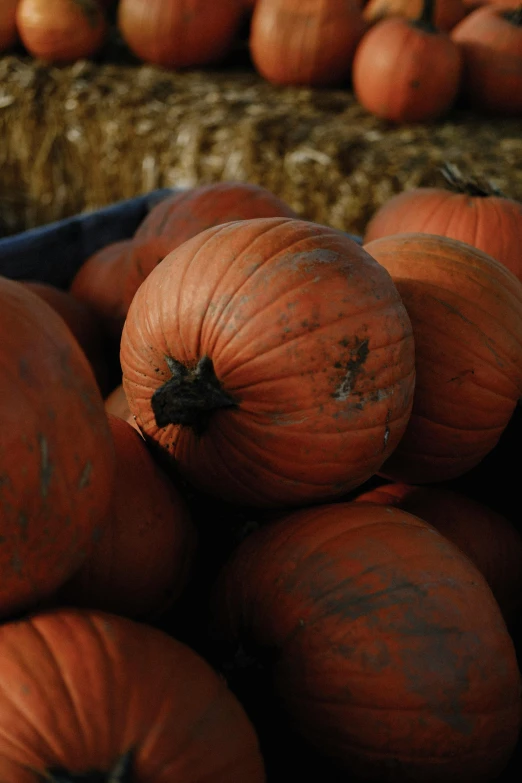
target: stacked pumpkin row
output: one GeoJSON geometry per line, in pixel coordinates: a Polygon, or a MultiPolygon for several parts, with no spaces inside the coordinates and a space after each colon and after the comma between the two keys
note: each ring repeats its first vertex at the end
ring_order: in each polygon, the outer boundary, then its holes
{"type": "MultiPolygon", "coordinates": [[[[413,482],[435,483],[464,474],[494,449],[522,394],[522,283],[505,264],[471,245],[435,234],[405,233],[369,240],[364,249],[338,230],[300,220],[288,206],[258,186],[222,183],[171,195],[152,210],[132,239],[104,248],[81,267],[68,294],[46,286],[0,280],[0,332],[2,336],[0,465],[1,563],[0,614],[22,617],[0,626],[0,777],[15,781],[51,780],[262,781],[265,773],[253,727],[219,677],[193,652],[151,626],[175,605],[190,604],[208,528],[228,523],[211,512],[221,498],[238,511],[247,508],[258,529],[217,563],[218,581],[202,589],[210,610],[209,643],[222,664],[250,660],[267,672],[288,725],[335,765],[366,781],[492,781],[513,754],[520,725],[520,676],[509,630],[518,623],[522,598],[522,538],[512,522],[472,500],[445,489],[412,487],[413,482]],[[118,416],[111,415],[117,378],[114,353],[119,347],[123,377],[118,416]],[[364,484],[378,472],[403,483],[371,491],[364,484]],[[194,493],[211,497],[205,521],[194,517],[194,493]]],[[[518,204],[483,195],[481,203],[521,214],[518,204]]],[[[193,622],[206,635],[206,612],[194,613],[193,622]]]]}
{"type": "MultiPolygon", "coordinates": [[[[483,7],[475,0],[417,0],[372,0],[362,8],[360,0],[219,0],[119,0],[118,27],[129,48],[143,61],[171,68],[199,67],[223,60],[240,34],[245,15],[253,10],[250,32],[250,51],[257,70],[267,79],[275,84],[324,86],[346,83],[352,77],[355,94],[364,107],[379,117],[396,122],[421,122],[443,117],[461,93],[476,110],[518,116],[522,114],[522,6],[518,0],[484,0],[483,7]]],[[[107,29],[102,0],[8,0],[0,18],[0,51],[16,41],[17,31],[30,53],[51,61],[65,62],[91,55],[102,46],[107,29]]]]}

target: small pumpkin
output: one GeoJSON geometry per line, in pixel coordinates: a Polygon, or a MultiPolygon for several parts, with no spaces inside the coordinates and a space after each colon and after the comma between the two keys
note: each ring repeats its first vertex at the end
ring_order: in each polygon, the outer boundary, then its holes
{"type": "Polygon", "coordinates": [[[462,67],[462,55],[457,45],[444,33],[439,31],[433,24],[434,0],[423,0],[422,14],[415,20],[393,17],[382,20],[368,30],[357,48],[353,64],[353,84],[356,97],[365,109],[380,118],[397,123],[425,122],[434,120],[444,115],[451,108],[459,92],[462,67]]]}
{"type": "Polygon", "coordinates": [[[107,413],[116,416],[130,424],[137,430],[137,426],[129,408],[123,385],[119,384],[105,400],[105,409],[107,413]]]}
{"type": "Polygon", "coordinates": [[[520,249],[520,238],[522,231],[522,203],[506,197],[489,183],[470,178],[466,179],[455,165],[445,164],[443,171],[449,188],[417,188],[395,195],[376,212],[366,228],[365,237],[366,242],[396,233],[417,232],[447,236],[467,243],[483,251],[507,266],[518,278],[522,281],[522,253],[520,249]]]}
{"type": "Polygon", "coordinates": [[[455,27],[451,34],[452,40],[461,48],[464,64],[462,90],[472,107],[495,114],[522,116],[522,3],[515,10],[508,4],[489,4],[472,12],[455,27]]]}
{"type": "Polygon", "coordinates": [[[343,494],[372,475],[396,446],[408,421],[414,384],[414,348],[408,316],[387,272],[342,232],[316,224],[285,218],[266,218],[228,223],[204,231],[177,248],[150,274],[134,296],[123,331],[120,354],[125,394],[142,433],[154,441],[194,485],[236,503],[265,506],[290,505],[343,494]]]}
{"type": "Polygon", "coordinates": [[[90,549],[89,555],[80,569],[59,592],[58,600],[71,605],[107,611],[133,618],[150,618],[166,611],[177,599],[186,585],[195,551],[195,531],[182,497],[156,464],[141,437],[128,423],[109,414],[109,423],[115,446],[116,468],[113,494],[106,524],[102,534],[90,549]]]}
{"type": "Polygon", "coordinates": [[[2,544],[0,548],[0,616],[4,617],[35,604],[53,592],[78,569],[105,518],[112,492],[114,464],[114,450],[102,400],[86,357],[63,320],[39,297],[20,284],[0,277],[0,401],[2,420],[0,432],[0,533],[2,544]]]}
{"type": "MultiPolygon", "coordinates": [[[[385,18],[396,16],[412,19],[417,19],[422,11],[422,0],[371,0],[364,6],[363,17],[370,23],[375,23],[385,18]]],[[[448,32],[466,15],[466,8],[461,0],[435,0],[433,19],[434,26],[443,31],[448,32]]]]}
{"type": "Polygon", "coordinates": [[[97,0],[20,0],[17,10],[17,25],[22,42],[30,53],[34,56],[50,62],[65,63],[91,56],[100,48],[106,36],[107,26],[103,10],[97,0]]]}
{"type": "Polygon", "coordinates": [[[16,12],[19,0],[2,0],[0,7],[0,52],[6,51],[16,44],[18,39],[18,35],[16,23],[16,12]]]}
{"type": "Polygon", "coordinates": [[[250,52],[256,68],[265,79],[276,84],[322,86],[336,84],[348,79],[356,46],[362,36],[365,26],[357,0],[257,0],[252,18],[250,34],[250,52]]]}
{"type": "Polygon", "coordinates": [[[240,544],[219,579],[214,600],[214,635],[223,655],[236,648],[268,669],[277,698],[295,731],[346,771],[349,779],[388,783],[465,781],[487,783],[503,770],[515,747],[520,726],[520,678],[514,647],[497,604],[485,580],[470,560],[431,526],[396,508],[369,504],[343,503],[298,511],[251,534],[240,544]]]}
{"type": "Polygon", "coordinates": [[[69,293],[46,283],[31,281],[22,283],[29,290],[36,294],[46,302],[62,317],[81,347],[90,363],[95,375],[102,396],[106,395],[111,388],[111,377],[106,346],[106,333],[96,313],[86,304],[76,299],[69,293]]]}
{"type": "Polygon", "coordinates": [[[255,732],[238,701],[228,689],[225,682],[207,663],[189,648],[155,628],[107,613],[61,610],[0,626],[0,711],[2,730],[0,734],[0,779],[14,783],[99,783],[103,781],[114,783],[184,783],[228,783],[232,780],[263,783],[265,777],[255,732]]]}
{"type": "Polygon", "coordinates": [[[459,493],[441,487],[418,487],[402,484],[388,484],[358,495],[356,502],[374,503],[397,507],[420,518],[434,527],[446,538],[459,547],[477,567],[488,583],[508,623],[517,622],[522,604],[522,537],[517,528],[504,517],[480,503],[459,493]]]}
{"type": "Polygon", "coordinates": [[[365,244],[365,249],[391,274],[411,319],[415,341],[417,377],[412,414],[402,441],[382,469],[384,474],[398,481],[415,484],[442,481],[460,476],[476,465],[492,450],[509,422],[522,391],[522,283],[501,264],[477,249],[456,240],[427,234],[411,233],[381,238],[365,244]]]}
{"type": "Polygon", "coordinates": [[[241,24],[243,9],[239,0],[221,0],[211,3],[206,0],[120,0],[118,8],[118,27],[129,48],[141,59],[147,62],[171,68],[183,68],[204,65],[219,61],[228,53],[241,24]]]}

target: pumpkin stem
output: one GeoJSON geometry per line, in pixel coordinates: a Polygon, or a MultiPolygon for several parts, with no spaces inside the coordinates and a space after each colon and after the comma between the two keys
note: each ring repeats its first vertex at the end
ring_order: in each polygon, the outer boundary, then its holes
{"type": "Polygon", "coordinates": [[[439,31],[434,22],[435,0],[423,0],[423,3],[419,17],[412,24],[417,28],[429,34],[437,34],[439,31]]]}
{"type": "Polygon", "coordinates": [[[222,387],[215,373],[212,360],[207,356],[202,356],[195,368],[190,369],[178,361],[170,357],[164,357],[173,376],[166,383],[154,392],[151,403],[157,426],[161,428],[171,424],[191,427],[196,433],[201,434],[206,428],[213,412],[223,408],[237,407],[237,402],[222,387]]]}
{"type": "Polygon", "coordinates": [[[42,778],[50,783],[132,783],[133,766],[134,754],[132,750],[128,750],[116,763],[112,770],[107,773],[98,772],[93,770],[85,773],[70,773],[61,768],[53,768],[46,771],[42,778]]]}
{"type": "Polygon", "coordinates": [[[465,194],[475,197],[483,197],[496,196],[505,197],[503,193],[495,186],[491,182],[470,177],[465,177],[457,166],[446,161],[440,169],[440,170],[446,181],[452,190],[458,193],[465,194]]]}
{"type": "Polygon", "coordinates": [[[502,14],[503,18],[514,25],[518,27],[522,27],[522,4],[515,9],[511,9],[506,11],[502,14]]]}

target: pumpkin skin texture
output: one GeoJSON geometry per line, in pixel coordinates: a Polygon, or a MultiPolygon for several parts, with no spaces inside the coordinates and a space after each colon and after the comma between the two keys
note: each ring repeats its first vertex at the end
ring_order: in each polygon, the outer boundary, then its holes
{"type": "Polygon", "coordinates": [[[522,11],[512,9],[509,5],[489,4],[472,12],[455,27],[451,34],[452,39],[462,50],[464,63],[462,91],[472,107],[494,114],[522,116],[522,11]]]}
{"type": "Polygon", "coordinates": [[[215,634],[223,649],[239,643],[248,654],[269,661],[275,691],[294,729],[357,780],[394,783],[479,783],[489,781],[504,767],[514,748],[520,724],[520,681],[514,648],[497,605],[484,579],[465,556],[431,527],[397,508],[351,502],[302,510],[253,533],[238,547],[221,576],[216,589],[214,608],[215,634]]]}
{"type": "Polygon", "coordinates": [[[462,192],[454,192],[441,188],[418,188],[398,194],[385,203],[375,214],[368,224],[365,234],[365,243],[386,236],[399,233],[419,232],[450,237],[467,243],[483,251],[502,263],[522,281],[522,253],[520,249],[520,237],[522,230],[522,203],[500,196],[478,191],[470,186],[468,193],[464,182],[462,192]]]}
{"type": "Polygon", "coordinates": [[[97,0],[20,0],[17,10],[17,24],[21,40],[32,55],[49,62],[66,63],[90,56],[100,48],[106,36],[107,26],[103,10],[97,0]]]}
{"type": "Polygon", "coordinates": [[[363,34],[365,25],[358,3],[354,0],[257,0],[251,22],[250,41],[250,51],[255,67],[264,78],[275,84],[325,86],[340,83],[349,77],[356,46],[363,34]]]}
{"type": "Polygon", "coordinates": [[[107,512],[113,487],[114,450],[101,398],[88,361],[64,322],[45,302],[18,283],[0,277],[0,331],[2,348],[0,363],[0,403],[2,414],[0,438],[0,572],[0,616],[6,616],[35,604],[55,591],[80,565],[107,512]]]}
{"type": "MultiPolygon", "coordinates": [[[[376,23],[382,19],[394,16],[398,16],[410,19],[417,19],[422,11],[422,0],[371,0],[364,6],[363,17],[370,23],[376,23]]],[[[448,33],[467,13],[461,0],[435,0],[433,23],[439,29],[448,33]]]]}
{"type": "Polygon", "coordinates": [[[205,231],[180,246],[155,269],[139,289],[130,307],[121,342],[123,384],[129,405],[142,432],[158,446],[194,486],[233,502],[256,506],[285,506],[342,494],[367,479],[396,447],[408,421],[414,384],[414,350],[409,319],[388,274],[343,233],[317,224],[280,217],[228,223],[205,231]]]}
{"type": "Polygon", "coordinates": [[[460,476],[479,463],[495,446],[512,415],[522,390],[522,284],[504,266],[480,251],[456,240],[426,234],[412,233],[382,238],[364,245],[368,252],[390,272],[412,321],[416,350],[416,386],[412,414],[402,441],[382,469],[383,475],[405,483],[418,484],[443,481],[460,476]]]}
{"type": "Polygon", "coordinates": [[[80,569],[60,592],[58,598],[70,605],[103,610],[136,619],[153,617],[162,613],[174,603],[186,585],[195,549],[195,533],[185,504],[179,493],[155,463],[140,435],[127,422],[109,415],[109,423],[115,446],[116,469],[113,495],[107,523],[99,540],[94,543],[86,560],[80,569]]]}
{"type": "Polygon", "coordinates": [[[230,49],[241,22],[243,11],[239,0],[221,0],[213,4],[205,0],[120,0],[118,8],[118,27],[129,48],[143,61],[170,68],[183,68],[209,64],[221,60],[230,49]]]}
{"type": "Polygon", "coordinates": [[[18,38],[18,34],[16,24],[16,11],[19,0],[2,0],[0,8],[0,52],[6,51],[16,44],[18,38]]]}
{"type": "Polygon", "coordinates": [[[522,604],[522,538],[516,527],[504,517],[480,503],[456,492],[444,488],[418,487],[402,484],[389,484],[359,495],[356,502],[375,503],[397,507],[420,518],[437,529],[443,536],[454,543],[473,562],[484,577],[497,601],[507,623],[511,625],[518,617],[522,604]]]}
{"type": "Polygon", "coordinates": [[[229,783],[233,780],[263,783],[264,773],[255,733],[240,705],[219,676],[192,650],[156,629],[119,617],[99,612],[61,610],[0,627],[0,714],[3,728],[0,739],[0,779],[14,783],[40,783],[43,779],[51,781],[138,781],[142,783],[229,783]],[[129,774],[116,778],[108,773],[129,753],[129,774]]]}
{"type": "MultiPolygon", "coordinates": [[[[444,115],[451,108],[459,91],[462,67],[462,56],[459,49],[446,34],[440,32],[430,23],[431,15],[415,21],[392,17],[377,23],[365,34],[356,51],[353,64],[353,84],[356,97],[366,110],[378,117],[396,123],[411,123],[432,121],[444,115]]],[[[431,0],[424,0],[424,9],[431,5],[431,0]]]]}

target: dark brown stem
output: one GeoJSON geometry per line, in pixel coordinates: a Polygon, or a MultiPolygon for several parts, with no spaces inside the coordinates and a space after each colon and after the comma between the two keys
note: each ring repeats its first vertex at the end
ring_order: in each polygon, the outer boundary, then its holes
{"type": "Polygon", "coordinates": [[[151,403],[157,426],[161,428],[171,424],[191,427],[197,434],[201,434],[206,428],[213,413],[218,409],[237,407],[238,402],[224,390],[215,373],[213,363],[209,356],[204,356],[199,361],[195,368],[189,368],[171,357],[164,357],[173,376],[166,383],[154,392],[151,403]]]}
{"type": "Polygon", "coordinates": [[[451,190],[455,192],[469,195],[473,197],[483,197],[496,196],[505,197],[503,193],[491,183],[485,180],[480,180],[470,177],[465,177],[457,166],[446,161],[440,170],[451,190]]]}
{"type": "Polygon", "coordinates": [[[435,0],[423,0],[423,3],[420,15],[413,23],[415,27],[423,31],[431,34],[435,34],[439,32],[438,28],[434,25],[435,0]]]}
{"type": "Polygon", "coordinates": [[[502,15],[505,20],[518,27],[522,27],[522,4],[515,9],[505,11],[502,15]]]}
{"type": "Polygon", "coordinates": [[[128,750],[116,763],[112,770],[108,772],[91,771],[83,773],[72,773],[60,768],[54,768],[50,769],[41,777],[49,783],[132,783],[133,777],[133,752],[128,750]]]}

